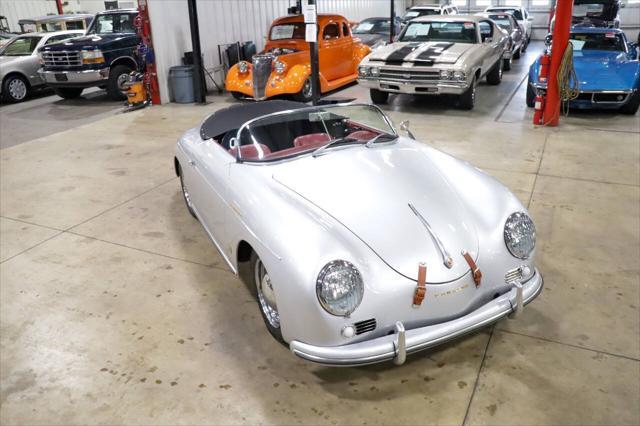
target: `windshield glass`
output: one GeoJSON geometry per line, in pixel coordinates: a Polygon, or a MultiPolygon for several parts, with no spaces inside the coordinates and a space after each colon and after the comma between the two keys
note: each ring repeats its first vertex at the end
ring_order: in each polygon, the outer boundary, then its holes
{"type": "Polygon", "coordinates": [[[409,42],[427,42],[432,41],[443,42],[466,43],[476,43],[477,39],[477,35],[475,23],[471,22],[410,22],[400,37],[400,41],[409,42]]]}
{"type": "Polygon", "coordinates": [[[365,20],[358,24],[353,30],[353,34],[377,34],[381,33],[386,34],[390,33],[390,20],[365,20]]]}
{"type": "Polygon", "coordinates": [[[305,24],[301,22],[296,22],[294,23],[289,23],[285,24],[275,25],[271,28],[270,40],[297,39],[305,39],[305,24]]]}
{"type": "Polygon", "coordinates": [[[516,8],[491,8],[490,10],[493,12],[505,12],[513,14],[514,17],[518,20],[522,20],[524,19],[522,14],[520,10],[516,8]]]}
{"type": "Polygon", "coordinates": [[[595,50],[616,51],[624,51],[625,49],[623,40],[620,34],[611,32],[607,33],[572,33],[569,37],[575,51],[595,50]]]}
{"type": "Polygon", "coordinates": [[[421,16],[436,15],[440,15],[440,10],[438,9],[416,9],[412,10],[409,10],[404,16],[403,20],[408,20],[421,16]]]}
{"type": "Polygon", "coordinates": [[[134,22],[136,15],[128,13],[126,14],[111,14],[97,15],[93,21],[91,26],[87,33],[90,34],[101,34],[134,33],[136,32],[134,22]]]}
{"type": "Polygon", "coordinates": [[[0,55],[5,56],[26,56],[31,55],[34,50],[41,39],[41,37],[18,37],[8,42],[0,51],[0,55]]]}
{"type": "MultiPolygon", "coordinates": [[[[240,158],[247,161],[265,162],[295,157],[313,152],[330,143],[333,145],[325,151],[330,152],[335,146],[362,145],[377,136],[387,134],[395,136],[395,131],[386,117],[378,108],[370,105],[331,105],[319,107],[313,107],[276,114],[257,119],[242,130],[240,136],[240,158]]],[[[228,151],[234,156],[237,155],[237,148],[232,148],[228,151]]]]}
{"type": "Polygon", "coordinates": [[[509,16],[501,15],[489,15],[489,18],[493,20],[500,28],[509,31],[511,31],[511,23],[508,17],[509,16]]]}

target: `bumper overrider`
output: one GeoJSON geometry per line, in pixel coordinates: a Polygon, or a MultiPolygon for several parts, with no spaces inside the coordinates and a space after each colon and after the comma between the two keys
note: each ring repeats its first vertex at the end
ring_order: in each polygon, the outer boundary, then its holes
{"type": "Polygon", "coordinates": [[[541,293],[543,286],[543,279],[537,268],[534,275],[527,281],[521,284],[517,282],[510,291],[494,299],[477,309],[459,318],[445,322],[409,330],[405,330],[403,323],[398,321],[395,328],[395,333],[370,340],[346,345],[329,347],[316,346],[294,340],[290,342],[290,349],[292,353],[306,360],[322,364],[336,366],[353,366],[370,364],[392,360],[398,365],[404,363],[406,355],[430,348],[494,323],[508,315],[512,317],[520,313],[523,307],[534,299],[541,293]]]}
{"type": "Polygon", "coordinates": [[[109,67],[104,68],[87,70],[61,71],[52,71],[41,69],[37,71],[46,84],[53,87],[89,87],[103,85],[108,81],[109,75],[109,67]]]}

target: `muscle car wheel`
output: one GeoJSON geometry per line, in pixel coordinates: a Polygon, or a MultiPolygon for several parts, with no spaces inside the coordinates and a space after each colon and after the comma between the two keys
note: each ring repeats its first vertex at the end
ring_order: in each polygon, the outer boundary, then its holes
{"type": "Polygon", "coordinates": [[[125,65],[117,65],[110,70],[108,82],[107,87],[107,91],[110,97],[114,100],[126,100],[126,94],[123,88],[123,84],[127,81],[127,77],[132,70],[131,68],[125,65]]]}
{"type": "Polygon", "coordinates": [[[253,272],[253,284],[255,285],[258,302],[263,319],[270,333],[279,341],[283,342],[280,326],[280,322],[275,293],[273,288],[273,284],[267,270],[259,257],[253,252],[251,258],[251,264],[253,272]]]}
{"type": "Polygon", "coordinates": [[[522,51],[523,46],[521,45],[513,54],[513,59],[519,59],[521,57],[522,51]]]}
{"type": "Polygon", "coordinates": [[[475,104],[476,86],[477,86],[476,82],[476,78],[474,77],[469,88],[461,95],[460,95],[458,100],[458,104],[461,109],[469,110],[473,109],[475,104]]]}
{"type": "Polygon", "coordinates": [[[194,210],[193,211],[193,206],[191,198],[187,188],[186,187],[183,178],[183,174],[180,166],[178,166],[179,175],[180,179],[181,187],[184,201],[189,212],[193,217],[197,219],[197,217],[194,210]]]}
{"type": "Polygon", "coordinates": [[[23,101],[26,97],[29,91],[28,87],[28,83],[20,76],[16,75],[10,75],[3,83],[3,91],[2,89],[3,100],[10,102],[19,102],[23,101]]]}
{"type": "Polygon", "coordinates": [[[370,89],[370,95],[371,99],[374,104],[383,104],[387,102],[389,95],[389,93],[375,89],[370,89]]]}
{"type": "Polygon", "coordinates": [[[625,104],[620,108],[620,112],[624,114],[633,115],[637,112],[640,106],[640,90],[637,90],[625,104]]]}
{"type": "Polygon", "coordinates": [[[497,85],[501,83],[503,71],[503,61],[498,61],[491,70],[487,73],[486,80],[489,85],[497,85]]]}
{"type": "Polygon", "coordinates": [[[293,94],[293,98],[297,101],[302,102],[307,102],[311,101],[312,97],[312,84],[311,77],[308,77],[305,81],[302,88],[300,92],[294,95],[293,94]]]}

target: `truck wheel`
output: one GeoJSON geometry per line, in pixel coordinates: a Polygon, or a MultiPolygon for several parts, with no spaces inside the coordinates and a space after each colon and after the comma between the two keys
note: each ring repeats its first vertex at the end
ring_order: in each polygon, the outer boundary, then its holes
{"type": "Polygon", "coordinates": [[[312,84],[311,77],[308,77],[303,84],[301,91],[293,95],[293,99],[296,101],[305,103],[312,100],[312,84]]]}
{"type": "Polygon", "coordinates": [[[503,61],[499,60],[496,64],[486,76],[486,80],[489,85],[496,85],[500,84],[502,78],[503,66],[502,68],[503,61]]]}
{"type": "Polygon", "coordinates": [[[526,101],[526,105],[531,108],[535,107],[535,104],[536,92],[531,83],[530,77],[527,82],[526,101]]]}
{"type": "Polygon", "coordinates": [[[27,96],[29,92],[29,85],[25,79],[21,76],[17,75],[11,75],[4,80],[2,90],[2,98],[4,101],[13,103],[22,102],[27,96]]]}
{"type": "Polygon", "coordinates": [[[370,95],[371,99],[374,104],[383,104],[387,103],[389,95],[389,93],[375,89],[370,89],[370,95]]]}
{"type": "Polygon", "coordinates": [[[125,65],[117,65],[110,70],[109,77],[107,85],[107,92],[113,100],[125,100],[127,97],[125,92],[122,87],[123,83],[127,81],[127,76],[131,73],[132,69],[125,65]]]}
{"type": "Polygon", "coordinates": [[[636,114],[640,106],[640,91],[636,91],[627,102],[627,103],[622,106],[619,110],[622,114],[632,115],[636,114]]]}
{"type": "Polygon", "coordinates": [[[60,97],[66,99],[73,99],[77,98],[82,94],[83,90],[83,88],[54,88],[54,92],[60,97]]]}
{"type": "Polygon", "coordinates": [[[475,103],[476,87],[476,76],[472,80],[471,85],[463,94],[459,96],[458,102],[458,106],[462,109],[466,110],[470,110],[474,108],[475,103]]]}

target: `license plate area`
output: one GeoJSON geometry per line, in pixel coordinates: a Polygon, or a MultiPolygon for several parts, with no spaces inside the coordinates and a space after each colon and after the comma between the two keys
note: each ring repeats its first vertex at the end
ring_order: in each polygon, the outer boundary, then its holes
{"type": "Polygon", "coordinates": [[[56,73],[55,76],[55,80],[58,81],[64,82],[68,81],[68,76],[64,73],[56,73]]]}

